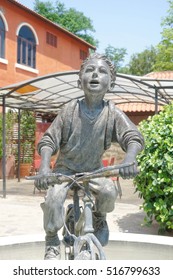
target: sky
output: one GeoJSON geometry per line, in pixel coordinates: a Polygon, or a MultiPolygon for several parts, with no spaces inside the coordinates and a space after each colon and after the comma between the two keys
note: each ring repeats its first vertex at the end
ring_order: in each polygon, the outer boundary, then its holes
{"type": "MultiPolygon", "coordinates": [[[[128,63],[132,54],[139,53],[152,45],[155,46],[161,41],[161,32],[163,29],[161,26],[161,21],[167,14],[169,7],[167,0],[60,0],[60,2],[64,4],[67,9],[71,8],[75,8],[75,9],[91,19],[95,32],[91,34],[99,41],[99,46],[96,50],[100,53],[103,53],[106,47],[110,45],[116,48],[125,48],[127,51],[124,64],[128,63]]],[[[31,9],[33,9],[35,0],[19,0],[17,1],[31,9]]],[[[42,2],[51,2],[55,4],[57,0],[42,0],[42,2]]]]}

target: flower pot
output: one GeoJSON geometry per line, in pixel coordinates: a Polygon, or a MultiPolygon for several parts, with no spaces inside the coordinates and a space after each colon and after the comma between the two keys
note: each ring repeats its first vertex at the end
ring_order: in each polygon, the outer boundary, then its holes
{"type": "MultiPolygon", "coordinates": [[[[7,157],[6,164],[6,178],[9,179],[13,179],[15,174],[15,159],[13,155],[11,155],[7,157]]],[[[3,176],[2,169],[3,169],[2,164],[2,159],[0,159],[0,179],[4,177],[3,176]]]]}
{"type": "Polygon", "coordinates": [[[23,177],[24,179],[25,176],[29,176],[31,171],[32,164],[30,163],[21,163],[20,166],[20,177],[22,178],[23,177]]]}

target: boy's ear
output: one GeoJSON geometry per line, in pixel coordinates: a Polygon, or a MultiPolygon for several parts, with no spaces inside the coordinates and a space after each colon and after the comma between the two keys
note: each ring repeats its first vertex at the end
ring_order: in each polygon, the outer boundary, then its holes
{"type": "Polygon", "coordinates": [[[115,82],[113,80],[110,84],[110,86],[109,90],[113,90],[114,86],[115,86],[115,82]]]}
{"type": "Polygon", "coordinates": [[[82,89],[81,82],[81,80],[79,78],[77,82],[78,84],[78,88],[81,89],[82,89]]]}

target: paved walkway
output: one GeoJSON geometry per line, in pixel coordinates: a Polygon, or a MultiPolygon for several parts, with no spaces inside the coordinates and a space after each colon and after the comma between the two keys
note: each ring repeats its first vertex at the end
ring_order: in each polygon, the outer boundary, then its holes
{"type": "MultiPolygon", "coordinates": [[[[7,180],[7,193],[6,198],[3,198],[2,193],[2,179],[0,182],[0,222],[1,220],[0,229],[0,237],[10,236],[27,235],[35,235],[44,234],[42,223],[42,211],[40,207],[40,203],[44,201],[45,191],[39,192],[37,189],[35,194],[33,194],[33,182],[22,179],[19,183],[16,178],[13,180],[7,180]]],[[[141,226],[142,225],[145,214],[140,208],[142,201],[139,197],[137,193],[134,193],[135,189],[131,180],[124,180],[120,179],[123,195],[121,199],[117,198],[114,211],[107,216],[108,225],[109,225],[110,232],[119,233],[127,233],[148,234],[157,235],[158,230],[158,226],[154,223],[151,227],[141,226]]],[[[171,233],[167,235],[172,237],[171,233]]]]}

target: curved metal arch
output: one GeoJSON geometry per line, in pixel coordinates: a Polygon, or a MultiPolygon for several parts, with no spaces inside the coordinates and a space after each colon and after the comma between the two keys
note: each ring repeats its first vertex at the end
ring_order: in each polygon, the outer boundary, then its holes
{"type": "MultiPolygon", "coordinates": [[[[0,89],[0,103],[2,103],[2,97],[5,96],[6,100],[6,105],[12,108],[29,109],[38,111],[51,112],[54,110],[57,103],[57,111],[65,104],[71,100],[76,98],[80,98],[84,95],[83,91],[79,89],[77,83],[79,70],[75,70],[75,71],[59,72],[42,76],[6,87],[0,89]]],[[[115,104],[119,104],[127,102],[135,102],[156,103],[156,98],[159,105],[169,104],[173,98],[172,88],[173,90],[173,81],[152,79],[144,77],[132,76],[118,73],[114,89],[108,92],[105,97],[114,100],[115,104]]]]}

